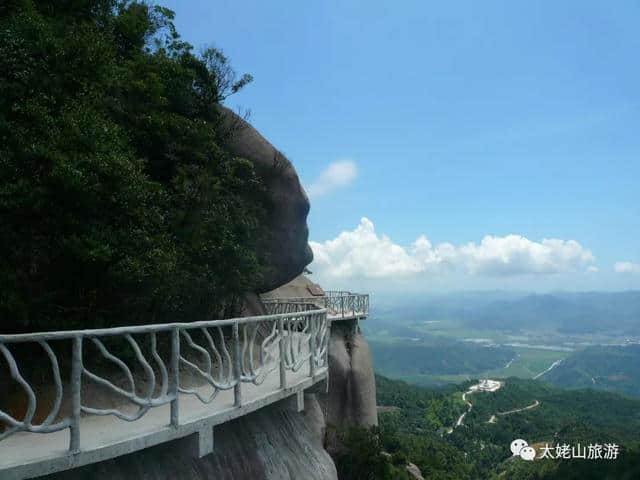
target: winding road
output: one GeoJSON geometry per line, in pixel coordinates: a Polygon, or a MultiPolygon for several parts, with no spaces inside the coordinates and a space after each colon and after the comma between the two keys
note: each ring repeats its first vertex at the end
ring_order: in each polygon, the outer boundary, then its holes
{"type": "Polygon", "coordinates": [[[532,409],[540,405],[540,402],[537,400],[535,400],[534,403],[525,407],[520,408],[511,410],[504,412],[498,412],[495,414],[491,415],[491,416],[487,422],[492,424],[497,422],[497,416],[504,416],[519,412],[526,410],[532,409]]]}
{"type": "Polygon", "coordinates": [[[490,392],[494,392],[501,388],[504,382],[490,380],[486,379],[475,385],[472,385],[467,391],[462,394],[462,400],[468,407],[466,411],[460,415],[455,425],[447,430],[447,434],[451,434],[455,428],[463,425],[463,421],[466,414],[470,412],[473,406],[471,402],[467,399],[467,395],[476,392],[481,391],[490,392]]]}
{"type": "Polygon", "coordinates": [[[514,360],[516,360],[519,356],[519,354],[515,354],[517,355],[511,359],[511,360],[507,362],[503,368],[504,369],[506,369],[510,367],[514,360]]]}
{"type": "Polygon", "coordinates": [[[533,377],[533,379],[537,379],[547,373],[560,364],[563,360],[564,359],[561,359],[554,362],[545,370],[539,373],[533,377]]]}
{"type": "Polygon", "coordinates": [[[462,400],[467,404],[468,408],[465,412],[461,414],[456,423],[454,428],[458,427],[462,425],[463,425],[463,420],[466,415],[466,414],[470,412],[473,406],[471,402],[466,399],[466,395],[474,392],[470,390],[468,391],[463,393],[462,396],[462,400]]]}
{"type": "MultiPolygon", "coordinates": [[[[454,426],[449,428],[446,433],[451,434],[455,428],[464,425],[463,421],[465,417],[473,408],[473,404],[467,399],[467,395],[479,391],[495,391],[500,388],[501,385],[490,390],[484,390],[479,388],[481,384],[473,386],[468,390],[462,394],[462,400],[468,407],[466,411],[459,416],[454,426]]],[[[536,399],[533,403],[524,407],[514,409],[502,412],[497,412],[490,417],[487,423],[497,423],[497,416],[504,416],[509,415],[538,407],[541,403],[536,399]]],[[[553,366],[546,370],[547,371],[554,367],[553,366]]]]}
{"type": "Polygon", "coordinates": [[[536,399],[533,404],[520,408],[511,410],[504,412],[497,412],[496,415],[504,416],[519,412],[526,410],[532,409],[540,405],[540,402],[536,399]]]}

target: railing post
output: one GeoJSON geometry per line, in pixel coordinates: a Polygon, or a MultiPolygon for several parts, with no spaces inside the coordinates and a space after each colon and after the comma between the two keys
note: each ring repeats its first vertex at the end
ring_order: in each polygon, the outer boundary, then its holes
{"type": "MultiPolygon", "coordinates": [[[[325,351],[324,367],[329,371],[329,350],[331,342],[331,335],[332,321],[328,316],[326,312],[324,315],[324,319],[326,322],[328,331],[327,336],[326,343],[327,343],[325,351]]],[[[328,394],[329,392],[329,386],[330,376],[331,375],[327,374],[325,384],[325,393],[328,394]]]]}
{"type": "Polygon", "coordinates": [[[70,432],[70,444],[69,449],[71,453],[78,453],[80,450],[80,426],[81,404],[82,374],[83,369],[82,350],[82,337],[78,335],[73,338],[71,375],[71,400],[72,406],[70,432]]]}
{"type": "Polygon", "coordinates": [[[236,378],[237,382],[234,388],[234,404],[236,407],[240,407],[242,403],[241,388],[242,381],[241,352],[239,334],[239,326],[237,322],[233,326],[233,334],[234,374],[236,378]]]}
{"type": "Polygon", "coordinates": [[[329,362],[329,349],[331,341],[331,332],[332,324],[331,320],[326,313],[324,315],[327,326],[328,331],[327,334],[327,339],[326,341],[327,345],[325,351],[325,361],[324,365],[328,368],[329,362]]]}
{"type": "Polygon", "coordinates": [[[342,317],[346,316],[345,315],[344,307],[344,295],[341,295],[340,300],[341,298],[341,307],[342,317]]]}
{"type": "Polygon", "coordinates": [[[309,347],[310,355],[309,359],[310,363],[309,374],[312,379],[315,375],[315,356],[316,344],[317,326],[317,315],[315,314],[310,316],[308,321],[312,324],[311,333],[309,337],[309,347]]]}
{"type": "Polygon", "coordinates": [[[281,389],[286,389],[287,385],[286,378],[285,351],[284,336],[284,320],[281,318],[278,319],[279,343],[279,348],[280,386],[281,389]]]}
{"type": "Polygon", "coordinates": [[[173,398],[170,404],[170,423],[172,427],[177,428],[179,425],[179,381],[180,353],[180,332],[178,328],[174,328],[171,332],[171,361],[170,365],[171,375],[170,393],[173,398]]]}

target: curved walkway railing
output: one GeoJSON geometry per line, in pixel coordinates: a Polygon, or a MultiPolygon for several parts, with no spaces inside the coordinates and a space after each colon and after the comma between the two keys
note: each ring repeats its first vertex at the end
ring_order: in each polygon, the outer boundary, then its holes
{"type": "Polygon", "coordinates": [[[213,449],[213,425],[224,422],[296,393],[300,403],[302,390],[327,377],[328,350],[330,323],[326,309],[311,310],[312,306],[286,300],[278,304],[280,309],[290,311],[262,316],[198,322],[10,335],[0,335],[0,353],[13,380],[23,392],[26,401],[21,414],[0,410],[0,478],[28,478],[103,460],[199,432],[201,456],[213,449]],[[48,383],[55,391],[54,399],[41,400],[42,393],[24,377],[16,352],[27,342],[39,348],[47,360],[48,383]],[[85,393],[89,384],[107,391],[109,396],[120,400],[115,407],[97,407],[85,393]],[[61,363],[61,352],[70,350],[71,356],[61,363]],[[93,369],[94,365],[111,365],[110,369],[93,369]],[[32,433],[44,434],[33,438],[32,433]]]}
{"type": "Polygon", "coordinates": [[[332,321],[343,319],[364,318],[369,314],[369,294],[360,294],[344,291],[326,291],[324,296],[297,297],[284,299],[272,298],[263,298],[262,300],[266,307],[269,313],[287,313],[295,311],[303,311],[318,308],[325,308],[329,317],[332,321]]]}

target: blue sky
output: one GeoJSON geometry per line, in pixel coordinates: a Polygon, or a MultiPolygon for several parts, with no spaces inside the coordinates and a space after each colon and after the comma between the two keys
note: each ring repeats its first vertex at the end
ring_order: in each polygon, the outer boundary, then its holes
{"type": "Polygon", "coordinates": [[[197,1],[159,1],[175,11],[178,30],[197,49],[214,45],[226,53],[239,73],[250,72],[256,79],[245,90],[227,100],[227,106],[250,108],[252,123],[292,161],[311,196],[310,231],[317,260],[311,267],[318,279],[329,286],[357,285],[363,288],[433,290],[493,288],[536,290],[600,290],[640,288],[640,92],[639,32],[640,2],[559,2],[289,1],[197,1]],[[424,234],[429,243],[416,242],[424,234]]]}

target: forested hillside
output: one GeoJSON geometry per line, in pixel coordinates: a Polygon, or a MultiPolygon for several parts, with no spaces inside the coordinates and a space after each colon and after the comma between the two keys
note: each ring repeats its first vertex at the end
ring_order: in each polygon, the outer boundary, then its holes
{"type": "Polygon", "coordinates": [[[226,154],[225,143],[232,131],[223,127],[218,105],[252,79],[248,74],[237,79],[222,52],[210,48],[197,55],[175,30],[172,11],[151,4],[111,0],[77,1],[8,0],[0,5],[0,253],[0,315],[3,319],[3,332],[107,326],[122,324],[198,319],[223,315],[254,282],[262,261],[256,253],[257,229],[262,213],[262,188],[250,162],[226,154]]]}
{"type": "Polygon", "coordinates": [[[611,393],[588,390],[565,391],[536,381],[508,378],[504,386],[495,392],[472,393],[468,398],[474,405],[462,424],[449,434],[447,427],[453,425],[457,416],[467,408],[460,396],[473,382],[442,389],[427,389],[378,376],[377,381],[378,404],[387,407],[380,414],[380,443],[378,448],[391,454],[390,462],[397,466],[409,461],[419,466],[426,479],[456,479],[499,478],[560,480],[568,478],[609,479],[633,479],[640,473],[640,453],[637,433],[640,428],[640,400],[627,399],[611,393]],[[583,444],[613,442],[621,446],[620,457],[615,460],[538,460],[527,462],[519,458],[513,458],[509,448],[511,440],[524,437],[530,444],[551,443],[583,444]],[[500,415],[537,402],[537,407],[512,413],[500,415]],[[488,422],[494,414],[498,418],[488,422]]]}
{"type": "Polygon", "coordinates": [[[574,353],[569,356],[559,365],[544,376],[544,380],[559,386],[569,388],[589,388],[612,391],[640,398],[640,345],[632,344],[625,346],[594,346],[574,353]]]}

